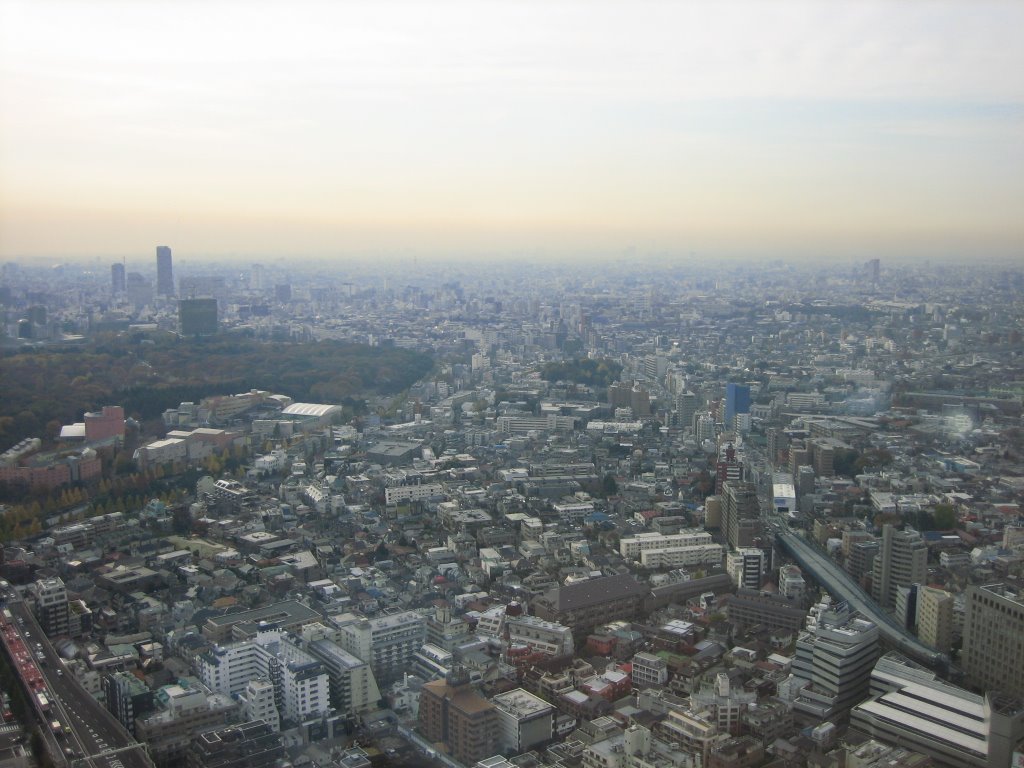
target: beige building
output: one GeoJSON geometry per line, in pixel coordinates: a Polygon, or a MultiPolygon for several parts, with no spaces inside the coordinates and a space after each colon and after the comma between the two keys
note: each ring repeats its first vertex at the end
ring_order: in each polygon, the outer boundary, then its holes
{"type": "Polygon", "coordinates": [[[952,594],[943,590],[931,587],[921,587],[918,592],[917,607],[918,636],[922,642],[945,654],[950,653],[953,637],[953,615],[954,599],[952,594]]]}

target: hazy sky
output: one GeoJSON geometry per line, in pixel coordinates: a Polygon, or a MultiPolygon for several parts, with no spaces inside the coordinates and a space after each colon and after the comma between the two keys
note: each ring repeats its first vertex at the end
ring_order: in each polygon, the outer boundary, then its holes
{"type": "Polygon", "coordinates": [[[0,0],[0,258],[146,256],[165,242],[181,257],[231,254],[251,256],[405,251],[467,253],[542,249],[565,253],[626,248],[686,254],[1011,256],[1024,254],[1024,2],[978,0],[683,2],[438,1],[296,2],[0,0]]]}

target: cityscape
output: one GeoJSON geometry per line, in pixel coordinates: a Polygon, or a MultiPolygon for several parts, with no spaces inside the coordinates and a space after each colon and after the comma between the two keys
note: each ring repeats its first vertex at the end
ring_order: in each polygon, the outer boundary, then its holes
{"type": "Polygon", "coordinates": [[[2,503],[6,751],[45,764],[128,766],[430,766],[500,768],[791,766],[1012,766],[1024,742],[1024,454],[1022,450],[1024,271],[1007,264],[770,263],[705,266],[624,260],[587,273],[544,262],[492,266],[354,263],[340,276],[315,263],[177,265],[173,246],[160,245],[149,261],[3,265],[0,299],[4,308],[2,503]]]}
{"type": "Polygon", "coordinates": [[[1024,47],[1024,3],[995,0],[514,0],[0,1],[0,768],[1024,768],[1024,47]]]}

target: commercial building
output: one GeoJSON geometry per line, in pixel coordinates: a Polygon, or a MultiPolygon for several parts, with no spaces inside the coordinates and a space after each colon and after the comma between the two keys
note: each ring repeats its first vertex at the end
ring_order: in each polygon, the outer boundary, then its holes
{"type": "Polygon", "coordinates": [[[1024,703],[1019,698],[990,691],[983,696],[974,694],[937,678],[935,674],[892,651],[880,659],[871,674],[870,699],[857,705],[851,712],[851,725],[873,737],[924,753],[943,766],[972,766],[994,768],[1010,768],[1014,751],[1024,736],[1024,703]]]}
{"type": "Polygon", "coordinates": [[[948,592],[934,587],[922,587],[918,589],[917,610],[917,630],[919,639],[927,645],[945,654],[949,654],[952,646],[954,622],[954,596],[948,592]]]}
{"type": "Polygon", "coordinates": [[[984,586],[971,586],[967,588],[964,620],[962,660],[963,667],[969,681],[980,688],[1002,691],[1024,697],[1024,602],[1024,596],[1003,584],[992,584],[984,586]]]}
{"type": "Polygon", "coordinates": [[[927,577],[927,545],[919,533],[911,528],[898,531],[890,524],[884,524],[879,550],[873,561],[872,586],[872,597],[887,610],[895,610],[899,586],[906,587],[925,582],[927,577]]]}
{"type": "Polygon", "coordinates": [[[494,696],[491,701],[496,710],[497,728],[497,747],[495,752],[512,752],[517,754],[542,745],[551,740],[553,731],[555,708],[547,702],[520,688],[494,696]]]}
{"type": "Polygon", "coordinates": [[[202,628],[203,636],[215,643],[223,643],[231,639],[242,639],[254,636],[260,623],[272,624],[287,631],[295,631],[305,624],[319,620],[321,616],[318,612],[297,601],[285,601],[258,608],[208,618],[202,628]]]}
{"type": "Polygon", "coordinates": [[[53,577],[37,580],[33,585],[33,595],[35,603],[35,613],[41,627],[48,637],[54,637],[68,634],[69,626],[69,604],[67,591],[64,582],[58,577],[53,577]]]}
{"type": "Polygon", "coordinates": [[[844,712],[867,696],[871,672],[879,653],[879,632],[877,626],[852,612],[846,604],[833,605],[825,602],[814,607],[808,617],[808,629],[799,636],[792,665],[792,676],[805,684],[794,701],[794,710],[818,722],[822,722],[844,712]]]}

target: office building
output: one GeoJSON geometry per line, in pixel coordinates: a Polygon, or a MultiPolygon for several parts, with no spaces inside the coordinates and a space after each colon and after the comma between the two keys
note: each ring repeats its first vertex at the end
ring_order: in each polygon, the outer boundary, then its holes
{"type": "Polygon", "coordinates": [[[879,632],[876,626],[850,610],[845,603],[834,606],[827,600],[813,607],[808,616],[807,628],[798,638],[792,666],[792,676],[801,683],[806,683],[795,698],[793,710],[819,723],[841,714],[868,695],[871,671],[879,655],[879,632]]]}
{"type": "Polygon", "coordinates": [[[334,618],[334,623],[340,631],[337,642],[347,651],[370,665],[377,684],[382,687],[386,687],[399,680],[408,669],[414,655],[424,643],[426,638],[426,626],[425,617],[412,611],[380,616],[370,619],[350,613],[334,618]]]}
{"type": "Polygon", "coordinates": [[[545,744],[552,739],[555,709],[552,705],[521,688],[494,696],[491,701],[495,708],[497,724],[497,753],[521,753],[545,744]]]}
{"type": "Polygon", "coordinates": [[[153,293],[152,284],[140,274],[135,272],[129,272],[126,276],[126,296],[130,304],[137,310],[147,306],[153,301],[153,293]]]}
{"type": "Polygon", "coordinates": [[[187,752],[186,765],[190,768],[266,768],[277,765],[285,756],[284,746],[281,736],[262,720],[255,720],[197,734],[193,738],[187,752]]]}
{"type": "Polygon", "coordinates": [[[107,708],[128,732],[134,736],[136,734],[135,721],[137,717],[143,717],[154,709],[154,694],[144,682],[135,676],[126,672],[115,672],[106,676],[101,680],[107,708]]]}
{"type": "Polygon", "coordinates": [[[897,530],[890,524],[885,524],[879,546],[879,550],[873,561],[872,586],[872,596],[881,606],[890,611],[896,610],[898,587],[907,587],[925,582],[927,577],[927,546],[920,534],[911,528],[897,530]]]}
{"type": "Polygon", "coordinates": [[[945,654],[949,654],[952,645],[954,621],[954,598],[951,593],[934,587],[920,587],[918,591],[917,620],[917,630],[919,639],[927,645],[945,654]]]}
{"type": "Polygon", "coordinates": [[[763,550],[755,548],[743,548],[727,554],[726,559],[726,568],[737,587],[746,588],[756,590],[760,589],[764,570],[765,559],[763,550]]]}
{"type": "Polygon", "coordinates": [[[347,718],[376,707],[381,697],[379,689],[369,664],[347,651],[331,639],[321,638],[309,642],[306,647],[310,654],[322,662],[330,678],[331,703],[338,712],[347,718]]]}
{"type": "Polygon", "coordinates": [[[218,330],[218,304],[216,298],[192,298],[178,300],[179,331],[182,336],[199,336],[216,334],[218,330]]]}
{"type": "Polygon", "coordinates": [[[756,546],[761,536],[760,512],[756,484],[745,481],[736,482],[726,481],[723,485],[721,497],[722,501],[722,528],[729,548],[734,549],[756,546]]]}
{"type": "Polygon", "coordinates": [[[165,246],[157,246],[156,250],[157,268],[157,295],[165,297],[175,296],[173,276],[171,247],[165,246]]]}
{"type": "Polygon", "coordinates": [[[423,685],[420,695],[418,717],[418,730],[428,741],[444,744],[451,757],[460,762],[470,764],[495,754],[498,750],[498,717],[496,707],[475,691],[470,684],[468,673],[462,669],[455,669],[447,679],[430,682],[423,685]]]}
{"type": "Polygon", "coordinates": [[[126,290],[126,272],[125,265],[121,263],[115,263],[111,265],[111,291],[114,296],[119,296],[124,294],[126,290]]]}
{"type": "Polygon", "coordinates": [[[939,766],[963,767],[1010,768],[1014,753],[1024,736],[1024,705],[1019,698],[990,691],[983,696],[972,693],[937,678],[936,674],[891,651],[879,660],[871,673],[870,698],[854,707],[851,712],[851,726],[875,738],[929,755],[939,766]]]}
{"type": "Polygon", "coordinates": [[[748,589],[738,588],[735,594],[724,595],[722,602],[722,606],[731,622],[738,627],[746,629],[757,627],[762,627],[778,633],[798,633],[804,625],[806,615],[805,611],[782,596],[748,589]]]}
{"type": "Polygon", "coordinates": [[[1002,691],[1018,696],[1024,696],[1024,596],[1003,584],[968,587],[966,594],[961,662],[970,683],[981,688],[1002,691]]]}
{"type": "Polygon", "coordinates": [[[736,414],[750,414],[751,398],[751,388],[745,385],[729,382],[726,387],[724,422],[726,430],[733,430],[736,414]]]}
{"type": "Polygon", "coordinates": [[[40,625],[48,637],[54,637],[68,634],[69,626],[69,604],[67,591],[64,582],[58,577],[53,577],[37,580],[33,585],[33,594],[35,602],[35,614],[40,625]]]}

